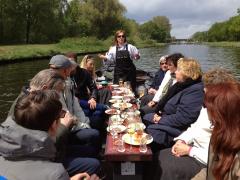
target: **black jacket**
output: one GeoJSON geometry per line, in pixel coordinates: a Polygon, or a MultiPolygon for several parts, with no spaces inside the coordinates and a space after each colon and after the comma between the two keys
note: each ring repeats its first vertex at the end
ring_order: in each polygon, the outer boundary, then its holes
{"type": "Polygon", "coordinates": [[[89,100],[87,99],[93,98],[97,99],[97,87],[94,81],[89,73],[84,69],[77,66],[75,74],[71,76],[72,80],[74,81],[75,91],[75,96],[79,98],[80,99],[89,100]],[[89,93],[90,90],[90,95],[89,93]],[[89,88],[89,92],[88,90],[89,88]]]}

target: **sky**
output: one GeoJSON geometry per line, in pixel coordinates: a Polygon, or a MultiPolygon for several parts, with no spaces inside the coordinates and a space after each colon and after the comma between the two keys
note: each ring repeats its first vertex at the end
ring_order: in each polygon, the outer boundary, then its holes
{"type": "Polygon", "coordinates": [[[240,0],[118,0],[126,7],[127,11],[125,15],[128,18],[136,20],[137,22],[141,24],[152,19],[153,17],[158,16],[165,16],[169,19],[172,26],[171,35],[177,38],[188,38],[196,32],[201,31],[205,31],[209,29],[214,22],[219,22],[227,20],[231,17],[237,15],[237,9],[240,8],[240,0]]]}

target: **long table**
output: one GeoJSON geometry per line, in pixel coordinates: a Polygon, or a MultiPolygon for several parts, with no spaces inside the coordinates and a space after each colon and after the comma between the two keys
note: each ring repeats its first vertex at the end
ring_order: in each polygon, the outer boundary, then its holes
{"type": "Polygon", "coordinates": [[[113,139],[110,133],[108,133],[107,136],[104,157],[105,155],[105,160],[110,162],[112,163],[114,172],[113,173],[113,179],[116,180],[123,180],[121,179],[128,180],[140,180],[142,179],[143,163],[145,161],[152,161],[152,152],[149,146],[148,147],[147,152],[143,153],[139,152],[139,146],[132,146],[131,151],[130,149],[130,145],[129,145],[125,143],[125,151],[123,152],[118,152],[116,147],[114,147],[113,140],[113,139]]]}

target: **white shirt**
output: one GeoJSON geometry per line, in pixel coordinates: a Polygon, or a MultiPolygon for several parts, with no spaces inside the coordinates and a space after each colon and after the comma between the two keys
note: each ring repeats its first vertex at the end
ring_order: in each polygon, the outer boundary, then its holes
{"type": "MultiPolygon", "coordinates": [[[[165,75],[163,79],[161,84],[160,84],[159,88],[154,96],[154,98],[152,100],[155,102],[159,102],[160,99],[162,95],[163,91],[164,88],[171,78],[171,72],[168,70],[165,75]]],[[[176,79],[174,79],[173,82],[174,85],[176,83],[176,79]]]]}
{"type": "MultiPolygon", "coordinates": [[[[106,56],[107,60],[115,62],[116,60],[116,46],[113,46],[108,52],[107,54],[106,52],[106,56]]],[[[137,53],[139,56],[139,52],[138,49],[134,46],[130,44],[128,44],[128,49],[130,56],[131,59],[134,60],[136,59],[134,58],[137,53]]],[[[126,50],[126,42],[123,46],[119,46],[118,49],[119,51],[124,50],[126,50]]]]}
{"type": "Polygon", "coordinates": [[[207,165],[208,157],[208,149],[211,136],[212,132],[211,121],[210,123],[206,108],[202,107],[200,114],[198,118],[195,123],[194,123],[185,131],[180,135],[178,137],[174,138],[174,141],[181,140],[185,141],[188,144],[192,144],[193,142],[193,146],[189,154],[189,156],[190,156],[196,159],[202,163],[206,165],[207,165]]]}

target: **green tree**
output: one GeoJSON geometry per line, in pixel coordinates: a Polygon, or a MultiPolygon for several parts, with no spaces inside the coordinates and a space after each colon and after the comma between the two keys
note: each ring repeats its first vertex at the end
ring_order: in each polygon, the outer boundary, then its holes
{"type": "Polygon", "coordinates": [[[171,26],[167,17],[163,16],[158,16],[156,17],[155,17],[151,20],[141,25],[140,26],[140,33],[141,38],[146,40],[147,39],[151,39],[156,40],[159,42],[165,42],[170,39],[171,36],[170,35],[171,26]]]}

